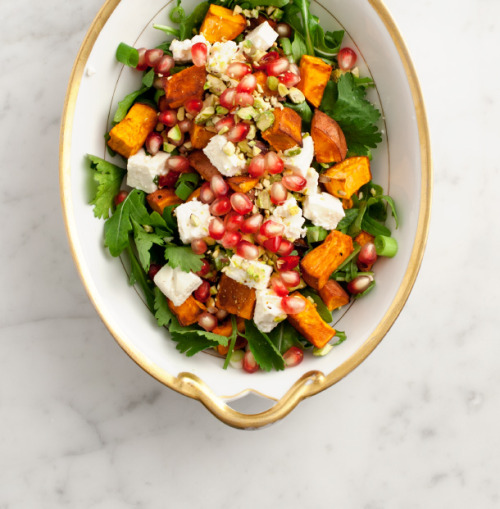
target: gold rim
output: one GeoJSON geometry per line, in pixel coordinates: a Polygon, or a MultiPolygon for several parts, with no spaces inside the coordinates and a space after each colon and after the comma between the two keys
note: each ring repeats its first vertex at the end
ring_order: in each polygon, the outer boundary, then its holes
{"type": "MultiPolygon", "coordinates": [[[[107,0],[93,22],[83,42],[75,62],[69,82],[62,119],[60,138],[60,190],[66,229],[72,254],[84,286],[100,317],[123,350],[142,368],[159,381],[179,393],[198,400],[218,419],[234,428],[253,429],[264,427],[284,418],[304,399],[325,390],[347,375],[365,359],[383,339],[400,313],[412,289],[420,268],[427,239],[431,206],[432,182],[432,168],[429,133],[423,100],[417,76],[407,49],[394,21],[381,0],[367,0],[383,22],[393,41],[402,62],[412,94],[419,132],[422,175],[420,209],[415,241],[409,264],[399,289],[389,309],[375,330],[353,356],[327,375],[317,371],[312,371],[303,375],[274,406],[265,412],[249,415],[238,412],[227,405],[222,398],[215,395],[203,381],[191,373],[180,373],[176,378],[161,370],[139,351],[121,338],[100,310],[85,278],[76,251],[76,234],[71,220],[72,214],[70,195],[70,165],[71,133],[77,97],[86,62],[100,32],[121,0],[107,0]]],[[[259,394],[269,399],[274,399],[264,394],[259,394]]]]}

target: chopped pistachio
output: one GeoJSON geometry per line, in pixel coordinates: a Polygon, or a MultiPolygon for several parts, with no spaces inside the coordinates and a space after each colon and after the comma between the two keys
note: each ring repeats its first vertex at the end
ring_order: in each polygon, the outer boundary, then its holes
{"type": "Polygon", "coordinates": [[[283,83],[279,83],[278,88],[277,86],[278,93],[281,97],[285,97],[288,94],[289,90],[283,83]]]}
{"type": "Polygon", "coordinates": [[[192,145],[191,141],[188,141],[184,143],[183,146],[188,150],[192,149],[192,145]]]}
{"type": "Polygon", "coordinates": [[[219,78],[213,75],[209,74],[208,76],[207,74],[207,80],[205,86],[210,92],[218,96],[219,96],[226,90],[226,86],[223,81],[219,78]]]}
{"type": "Polygon", "coordinates": [[[257,198],[257,204],[260,209],[269,210],[272,204],[270,197],[270,195],[268,191],[265,190],[260,192],[257,198]]]}
{"type": "Polygon", "coordinates": [[[305,96],[302,91],[297,88],[293,87],[288,91],[288,96],[291,101],[296,104],[299,104],[304,102],[305,100],[305,96]]]}
{"type": "Polygon", "coordinates": [[[264,188],[269,188],[271,183],[269,179],[266,178],[262,181],[264,188]]]}
{"type": "MultiPolygon", "coordinates": [[[[255,138],[256,134],[256,128],[254,124],[251,124],[250,127],[249,131],[247,135],[247,139],[249,140],[253,140],[255,138]]],[[[254,144],[250,144],[251,146],[254,144]]]]}
{"type": "Polygon", "coordinates": [[[164,142],[163,146],[163,150],[168,153],[169,153],[173,152],[176,148],[176,146],[167,142],[164,142]]]}
{"type": "Polygon", "coordinates": [[[264,92],[262,85],[259,83],[257,83],[256,88],[257,92],[261,94],[264,92]]]}
{"type": "Polygon", "coordinates": [[[218,134],[222,135],[229,131],[229,128],[226,126],[222,127],[218,132],[218,134]]]}
{"type": "Polygon", "coordinates": [[[200,124],[204,123],[211,117],[215,114],[215,109],[211,106],[207,107],[206,107],[196,116],[195,121],[196,124],[200,124]]]}
{"type": "Polygon", "coordinates": [[[293,147],[284,151],[283,153],[285,157],[291,157],[296,156],[300,154],[302,150],[301,148],[297,146],[298,147],[293,147]]]}
{"type": "Polygon", "coordinates": [[[255,146],[254,146],[252,150],[252,154],[254,157],[260,154],[262,151],[259,147],[255,146]]]}
{"type": "Polygon", "coordinates": [[[256,110],[251,106],[241,108],[237,111],[236,115],[242,119],[246,120],[250,120],[254,118],[257,114],[256,110]]]}
{"type": "Polygon", "coordinates": [[[242,6],[237,5],[234,7],[233,14],[236,15],[241,14],[243,11],[244,10],[240,7],[242,6]]]}
{"type": "Polygon", "coordinates": [[[149,225],[142,225],[144,230],[148,233],[150,233],[154,231],[153,227],[149,225]]]}
{"type": "Polygon", "coordinates": [[[210,289],[210,295],[212,295],[212,296],[217,294],[217,290],[216,286],[211,286],[210,289]]]}
{"type": "Polygon", "coordinates": [[[355,68],[351,69],[351,73],[357,78],[359,78],[359,68],[357,67],[353,67],[355,68]]]}
{"type": "Polygon", "coordinates": [[[178,142],[176,141],[180,141],[182,137],[182,133],[178,125],[176,125],[170,129],[167,134],[167,137],[172,140],[178,142]]]}
{"type": "Polygon", "coordinates": [[[316,356],[321,357],[325,356],[333,349],[333,345],[327,343],[324,347],[320,348],[314,347],[313,350],[313,356],[316,356]]]}
{"type": "Polygon", "coordinates": [[[259,130],[264,131],[271,127],[273,125],[274,121],[274,116],[272,112],[270,111],[265,111],[260,114],[257,119],[256,125],[259,130]]]}
{"type": "Polygon", "coordinates": [[[229,141],[223,146],[222,150],[226,155],[230,156],[235,154],[236,149],[234,143],[233,143],[229,141]]]}
{"type": "Polygon", "coordinates": [[[229,112],[228,109],[223,107],[224,106],[219,105],[217,106],[216,107],[216,113],[219,115],[225,115],[229,112]]]}
{"type": "Polygon", "coordinates": [[[277,90],[280,83],[277,77],[275,76],[269,76],[267,79],[267,85],[269,89],[273,91],[277,90]]]}
{"type": "Polygon", "coordinates": [[[185,118],[185,109],[184,107],[180,107],[177,112],[177,120],[180,121],[184,120],[185,118]]]}
{"type": "Polygon", "coordinates": [[[275,21],[280,21],[282,18],[284,14],[284,12],[282,9],[276,8],[272,14],[270,16],[271,19],[275,21]]]}
{"type": "Polygon", "coordinates": [[[200,221],[199,217],[195,214],[191,214],[190,218],[190,222],[192,226],[198,226],[200,225],[200,221]]]}

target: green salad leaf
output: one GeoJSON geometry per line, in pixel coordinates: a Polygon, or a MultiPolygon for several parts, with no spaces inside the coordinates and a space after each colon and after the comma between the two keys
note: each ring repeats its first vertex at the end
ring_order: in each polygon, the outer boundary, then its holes
{"type": "Polygon", "coordinates": [[[285,366],[284,360],[279,350],[266,334],[260,331],[252,320],[246,322],[245,334],[241,334],[247,339],[249,347],[256,361],[260,368],[266,371],[271,371],[273,367],[277,370],[283,370],[285,366]]]}
{"type": "Polygon", "coordinates": [[[205,1],[198,4],[190,15],[186,15],[185,11],[181,6],[181,0],[177,0],[176,6],[171,11],[169,15],[170,21],[179,25],[179,29],[176,34],[168,27],[158,25],[154,25],[154,27],[177,37],[181,40],[189,39],[192,38],[194,29],[199,28],[209,8],[209,2],[205,1]],[[169,31],[165,30],[166,27],[169,31]]]}
{"type": "Polygon", "coordinates": [[[154,312],[156,320],[157,320],[158,326],[162,327],[164,326],[168,327],[172,321],[175,317],[175,316],[168,306],[167,300],[165,296],[156,285],[154,288],[154,312]]]}
{"type": "Polygon", "coordinates": [[[124,97],[118,104],[117,109],[113,118],[113,123],[118,123],[122,121],[125,117],[132,106],[137,99],[144,94],[150,89],[150,86],[143,86],[142,88],[131,93],[124,97]]]}
{"type": "Polygon", "coordinates": [[[304,349],[304,346],[299,339],[299,335],[296,329],[292,326],[288,320],[285,320],[278,325],[269,333],[267,335],[280,353],[284,354],[287,350],[293,346],[304,349]]]}
{"type": "Polygon", "coordinates": [[[173,268],[179,267],[183,272],[198,272],[202,266],[202,255],[196,255],[192,250],[190,246],[177,246],[169,243],[165,250],[165,258],[170,266],[173,268]]]}

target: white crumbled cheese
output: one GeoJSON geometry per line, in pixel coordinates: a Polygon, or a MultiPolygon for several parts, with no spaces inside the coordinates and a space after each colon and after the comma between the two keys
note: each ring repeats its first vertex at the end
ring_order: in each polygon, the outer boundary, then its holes
{"type": "Polygon", "coordinates": [[[157,190],[158,188],[154,180],[161,175],[167,174],[166,162],[170,155],[165,152],[159,152],[154,156],[149,155],[141,148],[137,153],[133,155],[128,159],[127,166],[127,185],[133,188],[136,188],[149,194],[157,190]]]}
{"type": "Polygon", "coordinates": [[[210,44],[203,35],[195,35],[192,39],[188,39],[181,41],[174,39],[171,43],[170,48],[173,57],[176,62],[185,62],[192,61],[191,50],[192,46],[196,43],[201,42],[206,44],[208,49],[210,49],[210,44]]]}
{"type": "Polygon", "coordinates": [[[253,318],[256,325],[259,330],[265,333],[271,332],[275,327],[287,317],[286,313],[282,309],[281,303],[282,297],[277,296],[271,289],[265,289],[256,291],[256,304],[253,318]]]}
{"type": "Polygon", "coordinates": [[[230,63],[234,61],[239,49],[238,45],[233,41],[229,41],[225,42],[215,42],[209,52],[207,62],[207,71],[210,73],[224,73],[230,63]]]}
{"type": "Polygon", "coordinates": [[[309,168],[305,177],[307,182],[306,186],[302,192],[302,193],[306,195],[310,195],[318,193],[319,178],[319,174],[313,167],[309,168]]]}
{"type": "Polygon", "coordinates": [[[184,203],[178,206],[175,210],[175,214],[177,218],[179,232],[181,240],[185,244],[189,244],[194,240],[203,238],[208,236],[208,227],[211,217],[209,205],[201,202],[195,199],[184,203]]]}
{"type": "Polygon", "coordinates": [[[276,207],[271,218],[285,227],[283,236],[288,240],[292,242],[306,235],[306,230],[303,226],[305,220],[302,216],[301,208],[298,205],[296,199],[291,195],[283,204],[276,207]]]}
{"type": "Polygon", "coordinates": [[[198,276],[191,272],[184,272],[179,267],[173,268],[167,264],[160,269],[154,277],[154,282],[165,296],[172,301],[175,306],[179,306],[183,304],[196,289],[202,284],[203,280],[198,276]]]}
{"type": "Polygon", "coordinates": [[[311,220],[315,226],[320,226],[328,230],[332,230],[336,228],[338,223],[345,215],[341,200],[326,192],[322,192],[307,196],[303,203],[303,213],[306,218],[311,220]]]}
{"type": "Polygon", "coordinates": [[[215,135],[209,142],[203,151],[210,161],[219,171],[223,176],[230,177],[240,174],[243,169],[245,168],[246,164],[245,158],[240,158],[237,153],[229,155],[223,151],[228,142],[227,137],[223,135],[215,135]]]}
{"type": "Polygon", "coordinates": [[[314,158],[314,145],[312,137],[311,135],[305,136],[303,133],[303,144],[302,148],[297,146],[289,149],[290,153],[296,150],[301,150],[297,155],[289,156],[284,155],[282,158],[286,168],[290,169],[305,178],[314,158]]]}
{"type": "Polygon", "coordinates": [[[270,25],[267,21],[259,25],[246,36],[246,40],[250,40],[252,43],[254,48],[261,51],[267,51],[273,44],[279,36],[279,35],[270,25]]]}
{"type": "Polygon", "coordinates": [[[247,260],[237,255],[233,255],[230,260],[230,264],[222,269],[225,274],[232,279],[247,286],[258,290],[267,288],[273,269],[271,266],[261,262],[253,260],[247,260]]]}

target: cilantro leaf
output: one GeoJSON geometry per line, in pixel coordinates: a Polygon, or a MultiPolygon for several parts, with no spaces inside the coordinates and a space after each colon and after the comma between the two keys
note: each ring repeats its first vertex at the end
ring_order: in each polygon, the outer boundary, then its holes
{"type": "Polygon", "coordinates": [[[109,218],[109,211],[113,206],[113,202],[114,198],[119,191],[122,181],[126,172],[126,170],[119,167],[98,157],[89,154],[87,157],[90,162],[90,166],[94,170],[93,177],[98,184],[94,199],[90,202],[94,207],[94,213],[95,217],[104,218],[109,218]]]}
{"type": "Polygon", "coordinates": [[[286,352],[290,347],[295,346],[302,349],[304,348],[304,345],[300,342],[298,333],[288,320],[284,320],[269,333],[267,334],[269,338],[276,347],[278,351],[282,354],[286,352]]]}
{"type": "Polygon", "coordinates": [[[141,264],[145,271],[148,271],[150,267],[150,251],[153,245],[153,244],[160,245],[164,244],[163,238],[154,232],[148,232],[139,224],[136,221],[132,220],[134,235],[134,240],[141,264]]]}
{"type": "Polygon", "coordinates": [[[248,341],[248,345],[258,365],[265,371],[270,371],[273,367],[277,370],[283,370],[285,366],[284,360],[279,350],[266,334],[262,333],[256,326],[254,322],[251,320],[246,322],[246,326],[244,336],[248,341]]]}
{"type": "Polygon", "coordinates": [[[141,288],[145,297],[148,308],[153,312],[154,306],[154,297],[150,282],[148,280],[145,272],[141,266],[134,253],[131,245],[129,243],[125,249],[130,261],[130,265],[131,269],[129,280],[129,284],[133,285],[137,282],[141,288]]]}
{"type": "Polygon", "coordinates": [[[168,305],[167,300],[165,296],[158,287],[155,286],[154,291],[154,303],[155,317],[160,327],[165,326],[169,326],[171,322],[174,318],[174,315],[170,309],[168,305]]]}
{"type": "Polygon", "coordinates": [[[205,350],[209,348],[216,347],[218,343],[212,341],[206,337],[194,333],[186,334],[175,333],[171,333],[171,337],[173,341],[177,342],[176,349],[190,357],[201,351],[205,350]]]}
{"type": "Polygon", "coordinates": [[[170,266],[173,268],[180,267],[183,272],[198,272],[202,266],[202,255],[196,255],[189,246],[176,246],[170,243],[165,250],[165,258],[170,266]]]}

